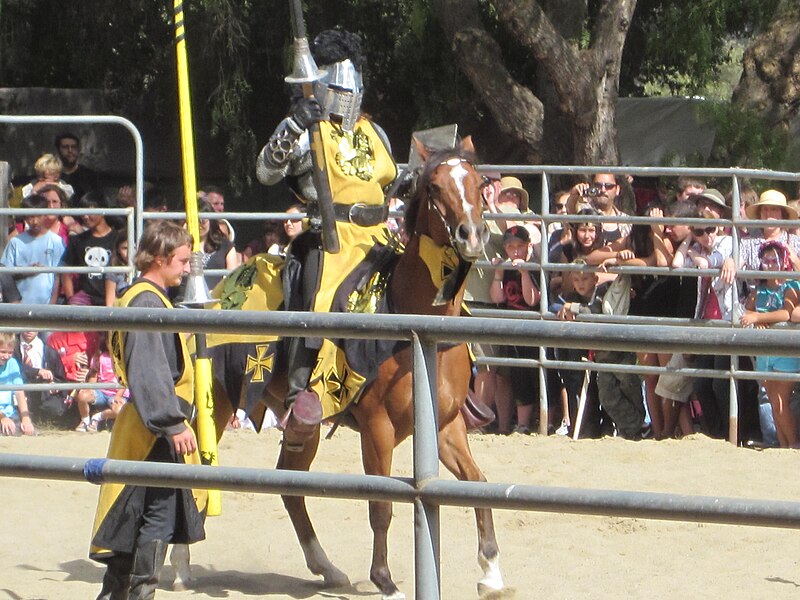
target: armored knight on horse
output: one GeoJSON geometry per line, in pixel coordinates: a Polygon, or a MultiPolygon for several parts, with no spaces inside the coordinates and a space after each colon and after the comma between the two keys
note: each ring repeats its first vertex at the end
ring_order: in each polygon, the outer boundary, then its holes
{"type": "MultiPolygon", "coordinates": [[[[290,115],[280,123],[257,159],[257,177],[263,184],[270,185],[286,179],[294,193],[306,206],[309,217],[307,229],[291,243],[284,269],[284,302],[287,310],[333,311],[339,294],[350,292],[342,287],[353,271],[376,247],[388,245],[387,212],[383,189],[397,177],[397,170],[386,135],[381,128],[361,114],[363,57],[360,36],[341,30],[329,30],[318,34],[311,46],[312,56],[326,74],[313,84],[313,94],[302,96],[296,86],[290,115]],[[333,227],[342,247],[338,253],[324,252],[322,226],[333,227]],[[323,199],[313,177],[314,168],[324,169],[330,192],[330,200],[323,199]],[[332,201],[335,224],[323,223],[322,203],[332,201]],[[312,165],[313,152],[323,159],[321,166],[312,165]],[[317,125],[318,137],[308,131],[317,125]]],[[[302,444],[323,417],[319,394],[310,384],[312,377],[319,379],[322,375],[312,373],[322,343],[321,339],[293,338],[288,342],[288,377],[287,416],[283,419],[287,444],[302,444]]],[[[357,388],[345,382],[344,390],[357,388]]]]}

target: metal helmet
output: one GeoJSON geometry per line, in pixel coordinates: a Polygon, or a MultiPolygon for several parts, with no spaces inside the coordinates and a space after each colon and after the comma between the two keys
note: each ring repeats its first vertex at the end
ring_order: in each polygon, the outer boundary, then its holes
{"type": "Polygon", "coordinates": [[[314,83],[314,95],[322,108],[324,115],[334,121],[340,121],[343,129],[352,131],[360,115],[363,92],[363,83],[361,73],[349,58],[335,63],[319,67],[326,72],[324,76],[314,83]]]}

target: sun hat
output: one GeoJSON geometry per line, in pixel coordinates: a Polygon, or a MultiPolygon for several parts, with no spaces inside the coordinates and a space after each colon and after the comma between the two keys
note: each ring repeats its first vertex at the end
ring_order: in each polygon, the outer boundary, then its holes
{"type": "Polygon", "coordinates": [[[728,213],[731,213],[731,208],[727,205],[723,194],[714,188],[708,188],[694,197],[698,198],[718,206],[728,213]]]}
{"type": "Polygon", "coordinates": [[[776,206],[783,209],[786,219],[793,220],[798,219],[798,212],[792,207],[788,205],[786,197],[783,193],[777,190],[771,189],[761,193],[758,201],[746,208],[746,216],[750,219],[759,219],[760,215],[760,210],[762,206],[776,206]]]}
{"type": "Polygon", "coordinates": [[[506,244],[515,239],[526,243],[530,243],[530,235],[525,226],[515,225],[508,228],[503,234],[502,243],[506,244]]]}
{"type": "Polygon", "coordinates": [[[523,188],[522,183],[517,177],[507,176],[500,179],[501,186],[500,195],[505,191],[515,191],[519,192],[521,196],[520,207],[520,212],[527,212],[529,209],[529,193],[523,188]]]}

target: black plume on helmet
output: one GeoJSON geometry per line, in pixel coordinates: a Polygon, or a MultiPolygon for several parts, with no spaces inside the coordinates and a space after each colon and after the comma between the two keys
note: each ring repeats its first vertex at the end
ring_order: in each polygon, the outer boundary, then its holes
{"type": "Polygon", "coordinates": [[[314,39],[311,50],[314,59],[318,65],[330,65],[348,59],[353,63],[357,70],[361,71],[364,60],[361,47],[361,37],[357,34],[352,33],[342,29],[330,29],[319,33],[314,39]]]}

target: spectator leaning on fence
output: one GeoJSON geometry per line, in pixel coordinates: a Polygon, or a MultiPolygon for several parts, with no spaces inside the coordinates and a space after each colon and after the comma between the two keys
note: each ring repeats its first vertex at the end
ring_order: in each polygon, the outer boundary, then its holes
{"type": "MultiPolygon", "coordinates": [[[[724,229],[715,225],[701,226],[692,226],[691,235],[686,237],[676,251],[673,260],[673,267],[680,268],[719,269],[732,252],[732,237],[724,234],[724,229]]],[[[730,397],[728,379],[700,377],[694,379],[694,392],[701,407],[707,432],[711,437],[723,438],[727,436],[727,427],[730,397]]],[[[735,292],[733,285],[725,283],[720,276],[699,276],[695,319],[731,321],[735,292]]],[[[694,367],[701,369],[729,370],[730,366],[730,357],[723,354],[702,354],[694,356],[694,367]]],[[[703,216],[709,219],[718,219],[719,215],[704,211],[703,216]]],[[[717,190],[710,189],[703,193],[708,194],[717,190]]]]}
{"type": "MultiPolygon", "coordinates": [[[[620,191],[620,186],[615,176],[608,173],[598,173],[593,176],[591,183],[578,183],[571,190],[566,206],[568,214],[574,214],[587,205],[593,208],[606,217],[627,216],[616,206],[620,191]]],[[[609,244],[622,237],[627,237],[631,229],[631,225],[610,221],[602,224],[603,244],[609,244]]]]}
{"type": "MultiPolygon", "coordinates": [[[[797,280],[768,277],[769,273],[784,272],[794,270],[789,257],[790,253],[785,244],[777,241],[766,241],[759,249],[760,270],[764,272],[765,278],[761,280],[747,298],[744,313],[741,318],[741,325],[764,328],[776,323],[788,321],[800,304],[800,284],[797,280]]],[[[789,405],[795,381],[765,379],[762,383],[766,389],[772,412],[779,443],[782,448],[798,448],[797,424],[789,405]]],[[[757,356],[755,361],[756,371],[783,373],[800,373],[800,357],[757,356]]]]}
{"type": "Polygon", "coordinates": [[[800,271],[800,236],[788,233],[783,225],[782,220],[794,220],[798,218],[798,212],[789,206],[785,195],[778,190],[770,189],[761,194],[758,201],[746,209],[746,215],[748,219],[768,220],[770,223],[761,228],[761,235],[754,235],[740,240],[739,251],[739,260],[737,265],[732,257],[725,261],[721,275],[726,283],[732,283],[735,279],[737,268],[754,271],[760,269],[760,260],[758,255],[761,245],[767,241],[779,241],[789,248],[789,257],[794,269],[800,271]]]}

